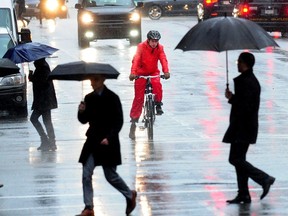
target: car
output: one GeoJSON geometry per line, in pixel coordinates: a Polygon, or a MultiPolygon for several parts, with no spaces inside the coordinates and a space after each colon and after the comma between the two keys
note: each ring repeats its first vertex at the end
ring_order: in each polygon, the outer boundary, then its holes
{"type": "MultiPolygon", "coordinates": [[[[22,64],[18,64],[19,72],[10,74],[6,73],[0,73],[0,117],[12,116],[27,117],[27,94],[26,96],[27,86],[26,75],[24,71],[24,68],[22,64]]],[[[9,48],[16,46],[17,42],[13,37],[11,32],[8,28],[0,27],[0,56],[3,56],[9,48]]]]}
{"type": "Polygon", "coordinates": [[[237,0],[199,0],[198,4],[197,5],[197,14],[198,22],[200,22],[210,18],[224,16],[232,16],[233,10],[237,0]]]}
{"type": "Polygon", "coordinates": [[[33,18],[34,17],[38,19],[43,19],[41,18],[49,19],[53,19],[57,18],[64,19],[68,17],[68,8],[66,4],[67,1],[63,0],[27,0],[25,1],[26,5],[26,7],[25,5],[26,10],[23,14],[23,17],[29,18],[33,18]]]}
{"type": "Polygon", "coordinates": [[[153,20],[157,20],[159,19],[163,16],[167,16],[192,15],[196,15],[197,4],[197,0],[146,0],[144,1],[143,2],[143,6],[141,10],[142,14],[142,16],[148,16],[149,18],[153,20]]]}
{"type": "MultiPolygon", "coordinates": [[[[11,115],[22,117],[27,117],[28,113],[27,112],[27,81],[26,76],[27,72],[25,69],[24,64],[18,64],[19,69],[20,67],[19,73],[9,74],[4,74],[0,75],[0,116],[4,116],[11,115]]],[[[12,0],[1,0],[0,3],[0,57],[2,57],[8,49],[20,43],[31,42],[31,31],[27,28],[23,28],[19,29],[15,10],[12,0]]]]}
{"type": "Polygon", "coordinates": [[[35,18],[39,19],[39,16],[40,10],[38,6],[40,2],[39,0],[25,0],[25,12],[21,15],[23,15],[23,17],[31,18],[35,17],[35,18]]]}
{"type": "Polygon", "coordinates": [[[75,4],[75,8],[78,9],[77,17],[78,29],[78,45],[82,48],[89,47],[89,43],[96,40],[103,39],[125,39],[129,40],[131,45],[139,44],[142,40],[141,31],[141,14],[138,9],[144,5],[140,2],[137,3],[137,6],[133,0],[97,0],[95,1],[83,0],[81,4],[75,4]]]}
{"type": "Polygon", "coordinates": [[[288,0],[251,0],[247,1],[241,0],[235,6],[233,12],[234,17],[238,17],[247,19],[254,22],[258,24],[262,27],[268,32],[281,32],[282,37],[287,37],[288,27],[288,0]]]}

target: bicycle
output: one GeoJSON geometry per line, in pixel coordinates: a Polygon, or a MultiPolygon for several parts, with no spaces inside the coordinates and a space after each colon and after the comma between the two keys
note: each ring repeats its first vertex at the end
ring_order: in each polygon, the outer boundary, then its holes
{"type": "Polygon", "coordinates": [[[156,118],[155,111],[155,102],[154,100],[155,94],[152,93],[153,89],[151,81],[152,78],[156,78],[161,77],[159,78],[165,79],[165,76],[163,75],[157,75],[153,76],[137,76],[136,79],[137,79],[141,78],[146,79],[145,96],[145,100],[143,106],[143,121],[144,125],[143,129],[147,128],[147,131],[148,139],[153,139],[153,125],[156,118]]]}

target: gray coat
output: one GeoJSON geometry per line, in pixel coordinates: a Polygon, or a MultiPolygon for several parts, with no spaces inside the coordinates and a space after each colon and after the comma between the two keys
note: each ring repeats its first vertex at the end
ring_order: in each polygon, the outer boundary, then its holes
{"type": "Polygon", "coordinates": [[[252,70],[240,74],[239,76],[234,79],[235,92],[231,99],[228,102],[232,105],[230,115],[230,123],[228,128],[223,138],[223,142],[228,143],[236,142],[241,143],[247,143],[252,144],[256,143],[258,131],[258,115],[260,100],[260,96],[261,88],[259,83],[252,70]]]}

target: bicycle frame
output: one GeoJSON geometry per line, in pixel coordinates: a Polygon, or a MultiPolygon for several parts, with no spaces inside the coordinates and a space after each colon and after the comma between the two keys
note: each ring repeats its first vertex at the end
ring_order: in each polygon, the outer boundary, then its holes
{"type": "Polygon", "coordinates": [[[152,78],[157,78],[159,77],[164,78],[163,74],[162,76],[158,75],[156,76],[137,76],[137,80],[138,78],[142,78],[146,79],[145,94],[145,100],[143,106],[143,116],[144,128],[147,128],[147,131],[148,139],[153,139],[153,125],[156,118],[155,111],[155,104],[154,97],[155,99],[155,94],[153,94],[153,87],[151,81],[152,78]]]}

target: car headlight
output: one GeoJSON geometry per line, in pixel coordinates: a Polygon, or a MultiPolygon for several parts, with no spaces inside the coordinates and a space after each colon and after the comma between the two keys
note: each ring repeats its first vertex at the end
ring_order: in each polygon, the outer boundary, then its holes
{"type": "Polygon", "coordinates": [[[67,7],[64,5],[61,6],[61,11],[67,11],[67,7]]]}
{"type": "Polygon", "coordinates": [[[234,7],[232,14],[233,17],[238,17],[239,13],[239,9],[235,8],[234,7]]]}
{"type": "Polygon", "coordinates": [[[132,13],[130,16],[130,20],[134,22],[138,22],[141,18],[140,14],[136,12],[132,13]]]}
{"type": "Polygon", "coordinates": [[[91,23],[92,21],[93,23],[93,18],[91,14],[89,13],[84,13],[83,15],[82,13],[81,19],[82,23],[87,24],[91,23]]]}
{"type": "Polygon", "coordinates": [[[20,74],[14,74],[12,75],[6,76],[1,79],[3,80],[0,80],[0,86],[10,86],[23,84],[25,82],[24,77],[20,74]]]}
{"type": "Polygon", "coordinates": [[[132,29],[130,32],[130,36],[134,37],[138,37],[139,35],[139,31],[135,29],[132,29]]]}
{"type": "Polygon", "coordinates": [[[57,8],[59,7],[59,2],[56,0],[47,0],[46,3],[45,8],[50,11],[54,11],[58,9],[57,8]]]}

